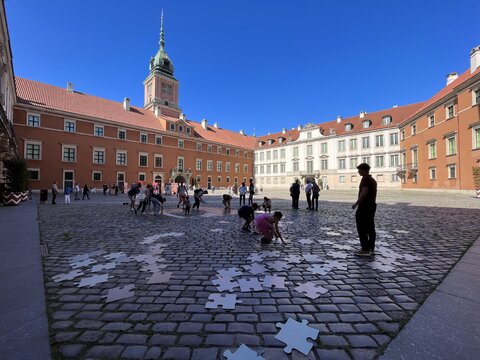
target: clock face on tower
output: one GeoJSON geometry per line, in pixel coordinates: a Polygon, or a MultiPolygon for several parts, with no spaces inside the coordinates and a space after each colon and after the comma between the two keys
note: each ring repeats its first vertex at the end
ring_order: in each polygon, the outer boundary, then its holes
{"type": "Polygon", "coordinates": [[[172,89],[171,85],[163,83],[162,86],[162,93],[168,95],[170,95],[172,90],[172,89]]]}

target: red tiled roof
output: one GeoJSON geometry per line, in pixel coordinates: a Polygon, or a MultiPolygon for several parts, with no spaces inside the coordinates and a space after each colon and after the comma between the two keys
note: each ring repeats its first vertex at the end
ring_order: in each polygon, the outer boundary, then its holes
{"type": "MultiPolygon", "coordinates": [[[[27,79],[16,77],[17,97],[19,103],[49,109],[65,112],[76,115],[95,118],[124,126],[128,126],[144,128],[151,131],[166,131],[166,120],[177,121],[178,119],[162,115],[158,119],[152,111],[137,107],[131,106],[129,111],[124,110],[123,103],[117,102],[78,92],[69,92],[64,88],[58,87],[27,79]]],[[[204,130],[200,124],[189,120],[187,121],[194,129],[198,136],[208,141],[216,142],[228,145],[253,149],[255,141],[254,137],[246,136],[239,133],[227,130],[208,127],[208,131],[204,130]]]]}
{"type": "Polygon", "coordinates": [[[282,132],[266,135],[256,138],[255,143],[255,148],[260,148],[259,143],[262,141],[266,143],[260,147],[266,147],[271,148],[286,145],[284,144],[288,141],[294,141],[298,139],[299,136],[299,132],[296,128],[291,130],[286,130],[285,134],[282,132]],[[280,137],[286,139],[280,143],[279,144],[278,140],[280,137]],[[275,141],[270,145],[269,145],[267,141],[271,139],[275,141]]]}

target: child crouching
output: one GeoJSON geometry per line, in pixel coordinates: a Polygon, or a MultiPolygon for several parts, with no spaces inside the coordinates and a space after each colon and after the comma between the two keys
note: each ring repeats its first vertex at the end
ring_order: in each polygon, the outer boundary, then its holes
{"type": "Polygon", "coordinates": [[[279,231],[278,223],[283,216],[281,212],[275,211],[273,215],[265,213],[257,216],[255,220],[257,230],[262,234],[261,243],[269,243],[272,241],[273,237],[283,239],[279,231]]]}
{"type": "Polygon", "coordinates": [[[264,197],[264,201],[262,205],[263,208],[265,213],[267,212],[267,209],[270,214],[271,210],[271,199],[267,198],[269,197],[264,197]]]}

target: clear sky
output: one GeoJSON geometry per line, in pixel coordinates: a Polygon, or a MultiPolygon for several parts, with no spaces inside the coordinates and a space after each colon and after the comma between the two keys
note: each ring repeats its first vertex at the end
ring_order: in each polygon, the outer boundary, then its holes
{"type": "Polygon", "coordinates": [[[175,67],[175,76],[180,82],[180,104],[188,119],[198,121],[206,117],[211,125],[216,121],[220,127],[236,131],[243,129],[251,136],[255,128],[257,136],[311,122],[319,123],[335,119],[337,115],[352,116],[363,110],[369,112],[425,100],[445,86],[447,73],[454,71],[461,73],[469,68],[470,49],[480,44],[479,20],[480,0],[378,0],[374,1],[278,0],[167,0],[163,1],[93,0],[14,0],[5,0],[16,75],[62,87],[72,81],[77,91],[121,102],[124,97],[129,97],[136,106],[143,106],[143,80],[147,77],[149,60],[158,50],[160,14],[164,8],[166,50],[175,67]]]}

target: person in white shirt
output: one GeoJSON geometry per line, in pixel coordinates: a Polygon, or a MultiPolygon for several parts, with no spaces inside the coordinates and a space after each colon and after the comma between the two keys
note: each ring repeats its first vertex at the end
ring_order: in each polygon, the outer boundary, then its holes
{"type": "Polygon", "coordinates": [[[241,186],[239,188],[239,193],[240,199],[239,206],[241,207],[245,205],[245,201],[247,189],[245,182],[242,182],[241,186]],[[242,206],[242,202],[243,200],[243,204],[242,206]]]}
{"type": "Polygon", "coordinates": [[[310,180],[308,179],[304,189],[306,194],[307,203],[308,205],[307,210],[313,210],[313,206],[311,198],[312,189],[312,185],[310,180]]]}

